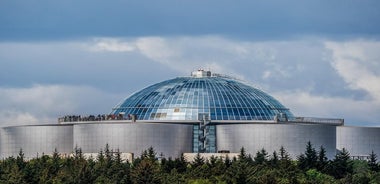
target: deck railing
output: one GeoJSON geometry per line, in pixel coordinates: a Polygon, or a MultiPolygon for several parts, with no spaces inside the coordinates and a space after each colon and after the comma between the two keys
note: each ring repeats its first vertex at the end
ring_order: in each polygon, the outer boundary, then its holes
{"type": "Polygon", "coordinates": [[[291,122],[309,123],[323,124],[338,125],[344,125],[344,119],[332,118],[324,118],[306,117],[295,117],[293,118],[289,118],[288,121],[291,122]]]}

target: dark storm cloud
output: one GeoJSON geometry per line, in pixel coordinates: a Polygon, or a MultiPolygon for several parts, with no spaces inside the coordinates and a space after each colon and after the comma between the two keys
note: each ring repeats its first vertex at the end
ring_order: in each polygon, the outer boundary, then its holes
{"type": "Polygon", "coordinates": [[[99,0],[67,1],[34,0],[30,1],[13,0],[0,2],[0,40],[55,40],[59,39],[101,36],[109,36],[113,37],[128,36],[132,37],[136,36],[157,35],[163,36],[176,35],[198,35],[217,34],[246,39],[282,39],[302,35],[315,35],[334,38],[342,38],[360,35],[375,37],[380,33],[380,10],[380,1],[355,1],[351,0],[339,1],[223,1],[219,0],[207,1],[176,1],[172,0],[158,1],[103,1],[99,0]]]}

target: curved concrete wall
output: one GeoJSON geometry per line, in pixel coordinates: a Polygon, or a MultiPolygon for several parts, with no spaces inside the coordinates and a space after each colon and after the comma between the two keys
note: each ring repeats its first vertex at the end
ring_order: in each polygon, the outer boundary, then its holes
{"type": "Polygon", "coordinates": [[[25,158],[33,158],[38,155],[47,154],[52,154],[56,148],[60,154],[70,154],[73,149],[73,130],[71,125],[37,125],[33,126],[28,126],[6,127],[0,129],[0,150],[1,158],[5,158],[11,156],[17,156],[21,148],[23,150],[25,158]]]}
{"type": "Polygon", "coordinates": [[[347,127],[341,126],[337,128],[337,149],[340,150],[344,148],[349,151],[351,156],[368,156],[372,151],[378,155],[380,155],[380,127],[347,127]]]}
{"type": "Polygon", "coordinates": [[[152,146],[159,156],[161,153],[166,157],[179,157],[183,152],[192,152],[192,125],[169,124],[153,123],[116,123],[110,124],[108,123],[100,124],[80,124],[74,125],[74,146],[80,147],[84,153],[97,153],[108,144],[112,150],[119,149],[120,152],[124,152],[133,153],[138,156],[145,150],[152,146]]]}
{"type": "Polygon", "coordinates": [[[318,151],[321,145],[326,149],[327,158],[331,159],[334,157],[336,149],[336,127],[334,126],[303,124],[242,124],[234,125],[230,124],[228,125],[218,125],[216,129],[217,139],[217,150],[228,150],[231,152],[239,152],[242,146],[247,152],[253,156],[260,150],[263,148],[271,155],[276,149],[277,153],[281,146],[285,148],[292,158],[295,159],[300,154],[305,152],[306,145],[309,140],[312,143],[314,148],[318,151]]]}

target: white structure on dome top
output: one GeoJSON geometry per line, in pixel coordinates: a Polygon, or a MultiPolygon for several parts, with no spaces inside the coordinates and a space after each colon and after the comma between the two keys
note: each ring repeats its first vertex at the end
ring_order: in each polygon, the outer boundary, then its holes
{"type": "Polygon", "coordinates": [[[203,77],[211,77],[211,71],[206,71],[202,69],[200,69],[196,71],[193,71],[191,74],[192,77],[200,77],[198,78],[203,77]]]}

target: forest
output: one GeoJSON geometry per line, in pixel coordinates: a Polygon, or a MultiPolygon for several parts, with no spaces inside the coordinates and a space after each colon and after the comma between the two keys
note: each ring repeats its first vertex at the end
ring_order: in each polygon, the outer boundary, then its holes
{"type": "Polygon", "coordinates": [[[293,161],[283,146],[272,153],[268,153],[264,148],[253,155],[246,154],[245,149],[241,148],[239,156],[232,158],[222,158],[212,157],[206,160],[198,154],[192,162],[187,162],[183,156],[179,158],[159,158],[154,148],[150,147],[130,162],[121,159],[120,153],[116,150],[111,150],[107,144],[100,152],[96,158],[85,159],[80,148],[76,148],[72,157],[62,157],[56,150],[51,156],[43,155],[29,160],[25,159],[22,149],[16,157],[10,157],[0,161],[0,183],[18,184],[29,183],[57,184],[62,183],[84,184],[93,183],[109,183],[120,184],[124,183],[143,184],[171,184],[175,183],[198,184],[227,184],[266,183],[292,184],[349,183],[380,183],[380,168],[376,154],[372,152],[367,160],[352,160],[348,151],[344,149],[336,154],[332,160],[328,160],[325,149],[321,147],[317,149],[308,141],[303,153],[293,161]]]}

